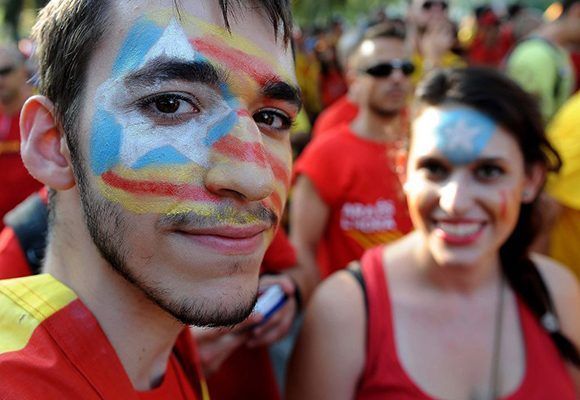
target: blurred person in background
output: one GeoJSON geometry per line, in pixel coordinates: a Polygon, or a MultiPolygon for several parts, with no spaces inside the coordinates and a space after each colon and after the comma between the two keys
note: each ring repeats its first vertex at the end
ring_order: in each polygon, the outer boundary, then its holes
{"type": "Polygon", "coordinates": [[[538,196],[547,170],[559,168],[558,156],[545,137],[540,111],[532,97],[497,70],[469,68],[432,73],[419,87],[409,150],[401,173],[410,213],[416,230],[399,241],[367,251],[360,264],[334,274],[318,287],[306,311],[303,328],[290,363],[287,393],[288,400],[470,399],[544,399],[575,400],[580,394],[580,312],[580,288],[570,272],[553,260],[543,256],[529,254],[528,248],[540,226],[535,226],[538,196]]]}
{"type": "Polygon", "coordinates": [[[320,64],[315,53],[314,48],[316,40],[308,29],[303,29],[296,27],[293,32],[293,42],[295,58],[295,67],[298,82],[302,92],[303,104],[303,108],[311,120],[315,118],[321,110],[321,104],[319,87],[320,71],[320,64]]]}
{"type": "Polygon", "coordinates": [[[352,98],[353,95],[350,88],[351,85],[350,78],[356,75],[347,73],[351,67],[351,62],[352,56],[360,42],[364,33],[363,29],[357,27],[346,31],[342,34],[337,43],[336,48],[338,60],[345,77],[345,81],[348,88],[346,93],[329,106],[322,110],[314,123],[311,135],[312,139],[319,137],[326,132],[332,132],[335,127],[343,123],[350,123],[358,113],[358,108],[352,98]]]}
{"type": "Polygon", "coordinates": [[[328,107],[347,92],[347,88],[346,81],[338,58],[336,46],[342,31],[342,23],[338,20],[333,20],[329,26],[322,33],[315,47],[315,49],[320,66],[320,76],[319,86],[321,103],[322,109],[328,107]]]}
{"type": "Polygon", "coordinates": [[[294,170],[295,178],[290,209],[290,236],[298,255],[298,262],[311,272],[311,286],[316,285],[319,280],[344,267],[351,261],[359,258],[365,249],[400,237],[411,228],[400,185],[393,170],[389,169],[389,165],[394,165],[394,156],[398,143],[406,134],[401,114],[406,105],[411,88],[410,75],[413,71],[413,64],[405,58],[404,32],[388,23],[371,27],[367,32],[352,57],[351,80],[352,98],[359,107],[359,111],[352,123],[340,125],[332,135],[312,141],[297,161],[294,170]]]}
{"type": "Polygon", "coordinates": [[[580,0],[563,0],[562,5],[562,13],[555,21],[545,24],[516,46],[508,57],[506,68],[506,72],[529,92],[538,99],[545,122],[547,123],[570,96],[573,92],[575,85],[574,69],[569,54],[568,48],[580,46],[580,0]]]}
{"type": "Polygon", "coordinates": [[[544,233],[546,242],[539,242],[540,249],[552,257],[568,266],[580,280],[580,141],[580,93],[577,93],[566,102],[554,117],[548,127],[548,138],[553,146],[558,150],[563,162],[563,166],[557,174],[550,175],[547,186],[547,194],[543,215],[546,223],[544,233]]]}
{"type": "Polygon", "coordinates": [[[492,67],[494,68],[499,67],[508,52],[514,44],[514,41],[510,31],[506,31],[502,26],[501,20],[491,8],[487,6],[483,6],[476,9],[476,30],[475,37],[468,50],[468,60],[471,65],[476,65],[492,67]]]}
{"type": "Polygon", "coordinates": [[[0,49],[0,169],[1,173],[0,178],[0,229],[4,226],[3,219],[4,215],[33,192],[39,189],[42,185],[31,176],[25,168],[20,156],[20,131],[19,122],[21,108],[28,97],[32,95],[33,89],[28,83],[29,74],[26,65],[25,58],[13,44],[1,44],[0,49]]]}
{"type": "Polygon", "coordinates": [[[427,72],[435,68],[464,66],[465,62],[462,57],[454,52],[457,46],[456,29],[448,17],[449,2],[445,0],[411,0],[407,12],[407,50],[412,56],[412,60],[416,67],[412,82],[417,83],[427,72]]]}

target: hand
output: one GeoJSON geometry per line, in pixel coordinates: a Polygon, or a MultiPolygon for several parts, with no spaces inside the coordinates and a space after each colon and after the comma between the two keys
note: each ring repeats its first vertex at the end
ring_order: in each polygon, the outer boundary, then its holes
{"type": "Polygon", "coordinates": [[[190,327],[190,330],[196,341],[201,362],[201,366],[205,376],[209,376],[218,370],[222,364],[238,347],[247,342],[251,335],[250,328],[261,321],[262,316],[256,315],[250,315],[246,320],[232,328],[212,328],[190,327]]]}
{"type": "Polygon", "coordinates": [[[421,53],[423,56],[426,64],[438,67],[441,66],[442,58],[452,47],[455,40],[453,29],[449,21],[442,19],[435,19],[429,23],[425,32],[419,43],[421,53]]]}
{"type": "MultiPolygon", "coordinates": [[[[269,345],[284,337],[288,332],[297,313],[297,304],[295,294],[295,283],[288,275],[281,274],[279,275],[265,275],[260,278],[260,289],[266,288],[275,284],[279,284],[288,297],[284,305],[272,315],[268,321],[261,325],[254,327],[250,332],[250,336],[246,346],[255,347],[269,345]]],[[[256,313],[256,317],[262,318],[264,317],[256,313]]]]}

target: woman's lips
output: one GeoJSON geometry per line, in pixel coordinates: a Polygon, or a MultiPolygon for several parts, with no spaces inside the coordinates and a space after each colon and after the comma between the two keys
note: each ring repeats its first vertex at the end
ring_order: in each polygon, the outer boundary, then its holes
{"type": "Polygon", "coordinates": [[[463,220],[461,221],[435,221],[435,234],[445,242],[452,245],[469,245],[475,242],[482,234],[486,223],[479,221],[473,221],[463,220]]]}

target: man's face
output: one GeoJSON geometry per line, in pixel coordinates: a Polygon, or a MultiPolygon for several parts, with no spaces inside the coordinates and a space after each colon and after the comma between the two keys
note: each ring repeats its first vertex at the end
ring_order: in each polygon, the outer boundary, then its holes
{"type": "Polygon", "coordinates": [[[409,10],[409,15],[411,22],[415,24],[418,29],[422,31],[426,28],[429,23],[438,20],[442,20],[447,17],[448,9],[448,0],[413,0],[409,10]]]}
{"type": "Polygon", "coordinates": [[[410,62],[405,57],[404,40],[393,38],[379,38],[371,40],[365,40],[358,50],[359,54],[357,62],[358,75],[354,83],[356,87],[356,95],[359,105],[379,115],[391,116],[399,113],[406,104],[411,88],[411,83],[408,75],[410,62]]]}
{"type": "Polygon", "coordinates": [[[178,14],[173,7],[173,0],[163,0],[152,5],[145,1],[116,3],[113,24],[93,57],[88,70],[81,124],[81,149],[75,158],[80,193],[88,228],[97,247],[108,262],[164,309],[185,323],[218,325],[235,323],[249,314],[255,299],[260,263],[282,212],[288,188],[291,163],[289,127],[299,108],[291,53],[280,38],[276,41],[270,23],[256,12],[248,12],[231,21],[231,34],[224,27],[218,2],[186,1],[178,14]]]}
{"type": "Polygon", "coordinates": [[[13,54],[10,52],[0,48],[0,104],[8,104],[18,98],[21,91],[26,86],[27,74],[22,61],[14,58],[13,54]]]}

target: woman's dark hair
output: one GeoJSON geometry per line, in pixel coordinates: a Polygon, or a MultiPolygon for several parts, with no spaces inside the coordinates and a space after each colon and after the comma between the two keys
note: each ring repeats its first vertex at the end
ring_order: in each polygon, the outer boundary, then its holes
{"type": "MultiPolygon", "coordinates": [[[[416,92],[416,98],[419,105],[438,106],[448,104],[461,104],[472,108],[488,116],[501,126],[515,138],[523,155],[526,170],[537,164],[544,166],[548,171],[558,171],[562,164],[558,154],[545,137],[544,124],[536,100],[510,79],[498,71],[484,68],[464,68],[435,71],[423,80],[419,85],[416,92]]],[[[532,203],[522,204],[515,229],[499,250],[503,273],[512,288],[532,311],[549,334],[563,358],[580,367],[580,358],[577,348],[561,332],[557,323],[556,314],[550,295],[536,266],[529,257],[529,248],[540,228],[541,219],[536,198],[532,203]]]]}

